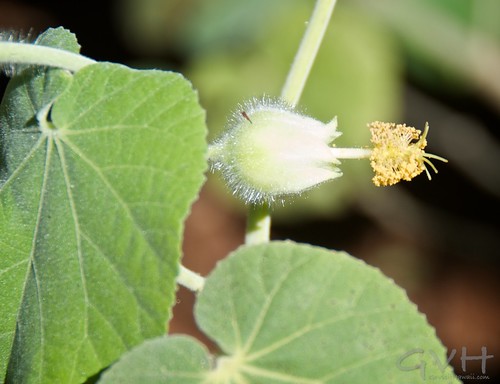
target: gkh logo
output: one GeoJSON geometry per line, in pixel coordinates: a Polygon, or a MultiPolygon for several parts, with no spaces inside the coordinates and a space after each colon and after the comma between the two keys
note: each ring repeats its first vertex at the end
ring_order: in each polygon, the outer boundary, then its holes
{"type": "MultiPolygon", "coordinates": [[[[443,373],[447,366],[455,356],[457,353],[457,349],[452,349],[450,354],[445,362],[442,362],[435,352],[431,350],[426,352],[425,349],[415,348],[402,355],[397,362],[398,368],[404,371],[409,371],[420,370],[420,375],[424,381],[426,377],[426,366],[427,362],[422,357],[418,364],[409,365],[407,362],[408,359],[416,354],[423,355],[428,352],[432,358],[432,362],[435,363],[439,370],[443,373]]],[[[495,355],[488,355],[486,346],[481,348],[481,355],[477,356],[467,355],[467,348],[462,346],[460,359],[462,372],[467,373],[467,361],[474,361],[481,360],[481,371],[484,375],[486,371],[486,361],[493,358],[495,355]]]]}

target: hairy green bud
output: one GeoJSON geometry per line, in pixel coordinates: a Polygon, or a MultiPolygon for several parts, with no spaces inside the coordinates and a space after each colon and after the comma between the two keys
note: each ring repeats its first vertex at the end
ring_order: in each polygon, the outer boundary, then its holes
{"type": "Polygon", "coordinates": [[[241,198],[247,203],[272,203],[288,195],[298,194],[326,181],[340,177],[343,173],[335,166],[340,163],[332,151],[331,142],[341,134],[337,129],[337,118],[326,124],[299,113],[282,101],[266,98],[259,100],[255,99],[242,105],[232,114],[225,132],[210,148],[210,158],[212,169],[220,171],[233,193],[241,198]]]}

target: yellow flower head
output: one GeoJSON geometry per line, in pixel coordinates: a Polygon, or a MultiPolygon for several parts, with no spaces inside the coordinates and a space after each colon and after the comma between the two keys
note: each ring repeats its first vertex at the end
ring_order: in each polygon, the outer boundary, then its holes
{"type": "Polygon", "coordinates": [[[373,150],[370,157],[371,165],[375,173],[373,181],[376,186],[386,186],[395,184],[403,179],[408,181],[425,171],[430,181],[431,177],[426,165],[429,165],[437,174],[437,170],[428,158],[431,158],[446,162],[448,161],[441,157],[423,151],[427,144],[426,138],[429,128],[428,124],[426,123],[423,135],[417,128],[407,126],[404,124],[377,122],[368,123],[372,136],[371,140],[374,146],[373,150]]]}

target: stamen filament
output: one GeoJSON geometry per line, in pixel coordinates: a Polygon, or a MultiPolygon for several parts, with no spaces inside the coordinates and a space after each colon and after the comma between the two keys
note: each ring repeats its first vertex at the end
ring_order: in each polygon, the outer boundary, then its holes
{"type": "Polygon", "coordinates": [[[424,171],[425,171],[428,178],[428,180],[432,180],[432,179],[431,175],[429,171],[425,165],[424,166],[424,171]]]}
{"type": "MultiPolygon", "coordinates": [[[[433,154],[425,153],[425,151],[422,158],[423,162],[429,165],[437,175],[438,171],[437,169],[434,165],[429,159],[430,158],[438,160],[446,163],[449,161],[448,160],[439,156],[433,154]]],[[[424,168],[426,172],[427,176],[429,180],[432,180],[431,175],[424,163],[424,168]]]]}
{"type": "Polygon", "coordinates": [[[442,157],[432,154],[428,153],[424,153],[424,155],[423,156],[428,158],[432,158],[446,163],[448,162],[448,160],[442,157]]]}
{"type": "MultiPolygon", "coordinates": [[[[427,164],[433,169],[435,173],[438,173],[438,171],[434,165],[433,166],[432,162],[424,157],[423,156],[423,161],[427,164]]],[[[427,170],[426,167],[425,169],[427,170]]],[[[425,168],[425,165],[424,166],[425,168]]]]}
{"type": "Polygon", "coordinates": [[[330,149],[333,156],[338,159],[358,159],[369,158],[372,153],[372,149],[356,148],[341,148],[333,147],[330,149]]]}

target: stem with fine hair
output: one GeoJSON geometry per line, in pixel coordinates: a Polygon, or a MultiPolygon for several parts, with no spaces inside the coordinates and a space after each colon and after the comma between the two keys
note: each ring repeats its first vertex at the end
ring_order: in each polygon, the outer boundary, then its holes
{"type": "Polygon", "coordinates": [[[251,205],[248,209],[247,221],[247,225],[245,239],[245,244],[256,244],[268,242],[270,238],[270,224],[271,220],[269,212],[269,208],[268,204],[264,203],[257,205],[251,205]]]}
{"type": "MultiPolygon", "coordinates": [[[[307,28],[293,62],[281,94],[281,98],[289,104],[295,106],[299,100],[312,67],[323,38],[337,0],[317,0],[315,7],[307,28]]],[[[249,206],[245,242],[247,244],[255,244],[269,242],[270,238],[271,224],[269,205],[249,206]]]]}
{"type": "Polygon", "coordinates": [[[179,272],[176,280],[178,284],[182,285],[192,291],[197,292],[201,291],[203,287],[205,282],[205,278],[198,274],[183,266],[184,265],[179,265],[179,272]]]}
{"type": "Polygon", "coordinates": [[[318,0],[315,7],[307,28],[287,78],[280,97],[293,106],[297,105],[314,62],[328,25],[337,0],[318,0]]]}
{"type": "Polygon", "coordinates": [[[0,63],[5,64],[23,64],[55,67],[69,70],[75,72],[88,65],[96,63],[96,61],[81,55],[60,49],[39,45],[21,43],[5,42],[0,42],[0,63]]]}

